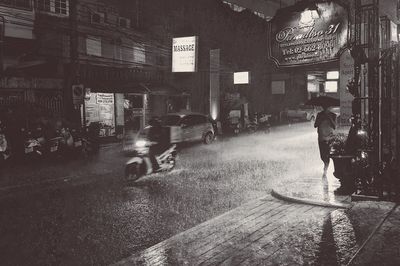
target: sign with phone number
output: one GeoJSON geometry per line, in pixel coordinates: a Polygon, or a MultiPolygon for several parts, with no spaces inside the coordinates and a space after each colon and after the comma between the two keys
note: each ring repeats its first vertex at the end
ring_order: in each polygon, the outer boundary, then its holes
{"type": "Polygon", "coordinates": [[[280,9],[271,21],[270,34],[269,58],[275,62],[280,67],[284,67],[305,65],[321,63],[337,60],[345,47],[347,43],[348,27],[348,13],[346,9],[337,3],[331,2],[325,2],[315,3],[315,10],[298,4],[288,8],[280,9]]]}

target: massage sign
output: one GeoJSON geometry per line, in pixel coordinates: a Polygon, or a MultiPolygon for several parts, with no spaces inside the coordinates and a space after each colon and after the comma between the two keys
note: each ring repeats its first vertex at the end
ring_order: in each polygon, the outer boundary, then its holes
{"type": "Polygon", "coordinates": [[[348,29],[348,14],[346,9],[337,3],[331,2],[323,2],[325,3],[301,4],[295,5],[284,9],[280,9],[272,20],[270,30],[271,41],[269,49],[269,57],[279,66],[285,67],[303,65],[308,65],[327,62],[337,60],[347,43],[348,29]]]}

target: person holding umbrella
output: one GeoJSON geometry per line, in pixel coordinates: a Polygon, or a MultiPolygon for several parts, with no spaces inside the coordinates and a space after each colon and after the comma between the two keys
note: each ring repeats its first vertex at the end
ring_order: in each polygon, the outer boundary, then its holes
{"type": "Polygon", "coordinates": [[[315,119],[314,127],[317,128],[318,136],[318,140],[321,160],[323,161],[324,165],[324,175],[326,175],[327,170],[329,166],[329,162],[330,160],[329,156],[330,148],[329,143],[330,139],[334,136],[334,131],[336,128],[336,115],[330,111],[329,107],[333,105],[337,105],[337,103],[330,99],[334,99],[330,97],[323,98],[322,96],[310,100],[308,104],[317,105],[322,106],[323,110],[317,114],[316,121],[315,119]]]}

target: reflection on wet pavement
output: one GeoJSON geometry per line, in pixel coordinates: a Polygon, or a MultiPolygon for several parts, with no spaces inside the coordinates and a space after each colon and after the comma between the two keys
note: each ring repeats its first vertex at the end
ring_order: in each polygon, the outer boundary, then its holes
{"type": "MultiPolygon", "coordinates": [[[[206,261],[226,261],[233,256],[235,262],[252,261],[252,255],[256,258],[276,258],[282,245],[290,240],[283,241],[285,231],[292,232],[294,240],[303,241],[293,230],[292,225],[298,223],[298,211],[305,211],[299,216],[309,220],[300,224],[306,238],[321,240],[322,224],[328,211],[323,208],[279,205],[279,201],[259,201],[257,207],[247,203],[266,195],[278,182],[285,187],[294,186],[293,179],[303,181],[298,193],[333,200],[338,199],[332,194],[336,180],[327,177],[327,192],[322,177],[322,164],[319,159],[315,130],[308,125],[278,129],[267,135],[245,135],[207,145],[194,145],[181,150],[179,154],[176,169],[170,173],[147,176],[128,186],[123,181],[123,165],[127,158],[121,157],[118,150],[111,150],[87,161],[74,161],[52,166],[47,169],[35,169],[18,179],[21,170],[13,169],[14,176],[8,176],[10,180],[22,181],[26,179],[37,181],[46,178],[72,176],[77,180],[84,180],[89,176],[96,181],[75,187],[74,182],[69,182],[61,188],[49,191],[41,191],[33,195],[23,194],[14,198],[7,198],[0,202],[0,247],[2,264],[23,265],[29,262],[40,265],[58,264],[83,265],[107,265],[135,253],[146,250],[146,254],[156,254],[160,261],[189,263],[193,254],[204,254],[206,261]],[[193,233],[186,239],[176,241],[180,247],[164,245],[161,249],[157,244],[181,232],[187,237],[187,230],[193,233]],[[224,223],[215,226],[205,222],[226,212],[229,219],[216,218],[224,223]],[[230,254],[223,256],[211,247],[217,242],[220,248],[230,254]],[[236,256],[236,244],[244,250],[254,250],[254,254],[247,252],[236,256]],[[309,178],[318,179],[322,186],[311,188],[309,178]],[[191,246],[197,239],[208,241],[191,246]],[[235,215],[234,219],[229,216],[232,209],[235,215]],[[313,228],[315,232],[309,232],[307,228],[313,228]],[[260,231],[252,232],[261,226],[260,231]],[[246,219],[250,210],[252,215],[246,219]],[[252,239],[249,243],[248,236],[252,239]]],[[[314,258],[319,245],[301,241],[298,248],[304,252],[306,258],[314,258]]],[[[145,259],[150,263],[154,256],[148,255],[145,259]]],[[[295,261],[303,259],[296,257],[295,261]]]]}
{"type": "Polygon", "coordinates": [[[147,265],[286,265],[341,265],[347,263],[357,246],[352,223],[343,210],[336,210],[328,208],[297,204],[283,202],[267,196],[265,199],[252,202],[197,226],[130,257],[122,261],[117,265],[128,265],[132,264],[147,265]]]}

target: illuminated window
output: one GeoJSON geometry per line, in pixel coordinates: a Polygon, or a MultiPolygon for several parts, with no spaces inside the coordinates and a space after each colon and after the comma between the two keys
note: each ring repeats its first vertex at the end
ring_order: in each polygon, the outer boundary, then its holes
{"type": "Polygon", "coordinates": [[[325,92],[328,93],[337,93],[338,87],[339,71],[328,71],[326,74],[325,88],[325,92]]]}
{"type": "Polygon", "coordinates": [[[249,84],[249,72],[234,72],[234,84],[249,84]]]}
{"type": "Polygon", "coordinates": [[[308,74],[307,76],[307,80],[315,80],[316,79],[315,75],[312,75],[308,74]]]}
{"type": "Polygon", "coordinates": [[[328,71],[327,74],[327,80],[335,80],[339,79],[339,71],[328,71]]]}
{"type": "Polygon", "coordinates": [[[319,92],[319,86],[318,88],[317,83],[313,82],[308,82],[307,85],[307,91],[310,92],[319,92]]]}
{"type": "Polygon", "coordinates": [[[338,82],[336,81],[326,81],[325,84],[325,92],[328,93],[336,93],[338,88],[338,82]]]}

